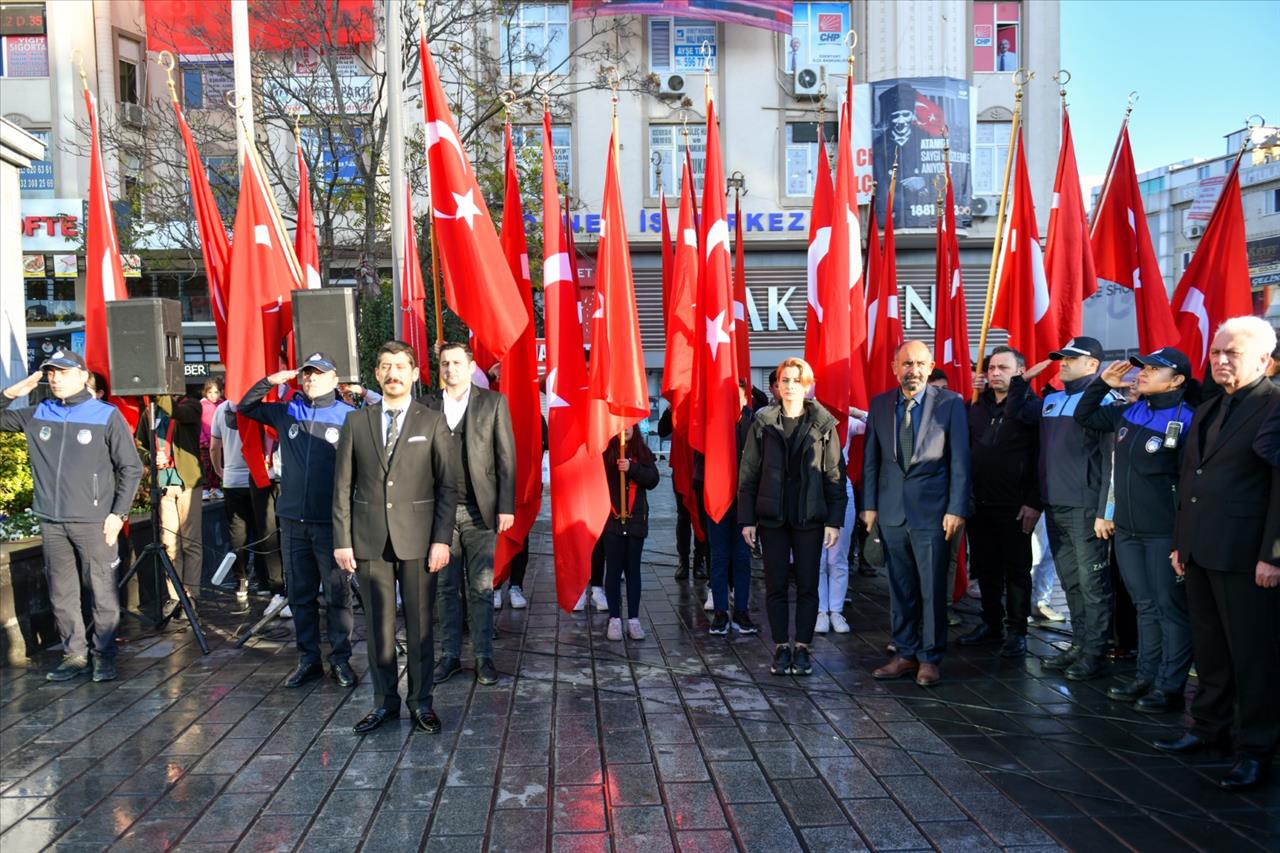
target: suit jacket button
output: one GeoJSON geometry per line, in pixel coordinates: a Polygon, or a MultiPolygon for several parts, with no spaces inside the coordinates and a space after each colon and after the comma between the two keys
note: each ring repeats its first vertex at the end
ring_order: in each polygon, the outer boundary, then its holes
{"type": "MultiPolygon", "coordinates": [[[[391,509],[393,506],[392,502],[388,502],[386,505],[386,509],[391,509]]],[[[1194,497],[1193,500],[1194,502],[1194,497]]]]}
{"type": "Polygon", "coordinates": [[[1198,499],[1198,498],[1193,496],[1191,499],[1191,503],[1197,503],[1198,499]]]}
{"type": "Polygon", "coordinates": [[[1203,472],[1202,468],[1198,468],[1195,473],[1200,476],[1203,472]]]}
{"type": "Polygon", "coordinates": [[[394,481],[387,480],[387,486],[389,487],[394,486],[394,481]]]}

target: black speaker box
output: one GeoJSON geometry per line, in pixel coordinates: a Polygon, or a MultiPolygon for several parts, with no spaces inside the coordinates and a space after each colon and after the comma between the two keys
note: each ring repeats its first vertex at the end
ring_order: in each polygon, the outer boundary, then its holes
{"type": "Polygon", "coordinates": [[[180,304],[175,300],[160,298],[136,298],[106,302],[106,317],[112,394],[122,396],[157,395],[180,395],[185,392],[183,347],[180,304]]]}
{"type": "Polygon", "coordinates": [[[355,287],[327,287],[318,289],[299,289],[292,291],[292,305],[295,355],[299,363],[313,352],[323,352],[334,362],[340,382],[359,382],[359,370],[356,328],[357,297],[355,287]]]}

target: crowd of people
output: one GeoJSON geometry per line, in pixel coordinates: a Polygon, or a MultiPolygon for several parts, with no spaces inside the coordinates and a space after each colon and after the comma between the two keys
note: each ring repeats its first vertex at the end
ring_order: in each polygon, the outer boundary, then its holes
{"type": "MultiPolygon", "coordinates": [[[[1237,759],[1220,784],[1229,789],[1250,788],[1265,779],[1280,726],[1280,388],[1273,384],[1276,333],[1263,319],[1239,316],[1217,329],[1208,353],[1210,375],[1198,383],[1188,355],[1168,347],[1104,366],[1101,342],[1076,336],[1035,366],[1007,345],[992,349],[977,372],[974,401],[949,391],[924,342],[908,341],[893,355],[898,387],[872,399],[867,411],[831,412],[813,398],[814,373],[801,358],[786,358],[769,377],[771,398],[742,383],[737,500],[721,519],[697,511],[701,469],[695,457],[690,495],[677,494],[677,580],[707,580],[710,634],[757,634],[750,610],[753,553],[761,560],[774,675],[809,675],[815,634],[856,630],[845,616],[850,570],[873,544],[882,549],[890,596],[890,657],[871,674],[931,687],[943,678],[958,557],[965,555],[981,596],[981,621],[956,642],[1015,660],[1027,655],[1027,626],[1034,614],[1053,618],[1047,591],[1055,566],[1070,614],[1070,645],[1039,665],[1076,683],[1107,676],[1116,596],[1111,561],[1137,613],[1136,672],[1107,686],[1107,696],[1147,714],[1183,710],[1189,673],[1198,677],[1187,732],[1154,745],[1174,754],[1228,745],[1237,759]]],[[[440,732],[431,689],[462,670],[464,630],[469,635],[476,681],[494,685],[493,615],[504,599],[494,584],[495,546],[515,519],[515,441],[504,396],[473,381],[476,364],[466,344],[438,344],[439,387],[415,397],[421,376],[415,350],[392,340],[378,350],[374,373],[382,393],[339,385],[335,363],[321,351],[256,383],[240,401],[219,400],[216,384],[196,398],[161,398],[155,422],[133,436],[118,410],[95,396],[81,356],[59,349],[33,374],[2,392],[0,429],[27,433],[50,592],[64,654],[49,680],[115,679],[117,540],[143,473],[135,440],[156,448],[161,536],[186,595],[199,602],[204,569],[200,529],[203,489],[219,487],[234,552],[233,613],[248,613],[250,593],[275,596],[268,608],[293,620],[298,662],[283,684],[290,689],[327,676],[348,689],[359,681],[351,665],[356,594],[363,606],[374,708],[353,726],[360,735],[398,718],[403,703],[418,731],[440,732]],[[256,473],[244,458],[240,432],[251,421],[270,427],[275,437],[256,473]],[[396,641],[397,610],[404,614],[408,691],[400,694],[396,641]],[[44,378],[51,396],[32,408],[11,408],[44,378]],[[81,612],[82,585],[92,613],[92,645],[81,612]]],[[[611,508],[579,606],[608,611],[605,639],[643,641],[641,565],[650,522],[647,493],[660,483],[658,462],[638,426],[604,450],[611,508]]],[[[511,565],[509,605],[523,608],[528,541],[511,565]]],[[[177,616],[177,589],[170,588],[160,616],[177,616]]]]}

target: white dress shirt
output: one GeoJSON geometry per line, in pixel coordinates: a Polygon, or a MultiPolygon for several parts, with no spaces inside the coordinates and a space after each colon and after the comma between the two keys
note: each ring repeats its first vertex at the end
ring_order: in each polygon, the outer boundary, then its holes
{"type": "Polygon", "coordinates": [[[453,431],[464,416],[466,411],[472,386],[468,384],[460,399],[454,399],[447,389],[442,389],[443,411],[448,428],[453,431]]]}

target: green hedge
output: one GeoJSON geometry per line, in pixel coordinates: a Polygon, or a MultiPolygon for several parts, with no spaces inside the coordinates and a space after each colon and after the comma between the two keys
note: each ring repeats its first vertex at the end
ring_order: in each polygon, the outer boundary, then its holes
{"type": "Polygon", "coordinates": [[[0,433],[0,516],[10,516],[18,514],[30,508],[33,500],[33,482],[25,437],[22,433],[0,433]]]}

